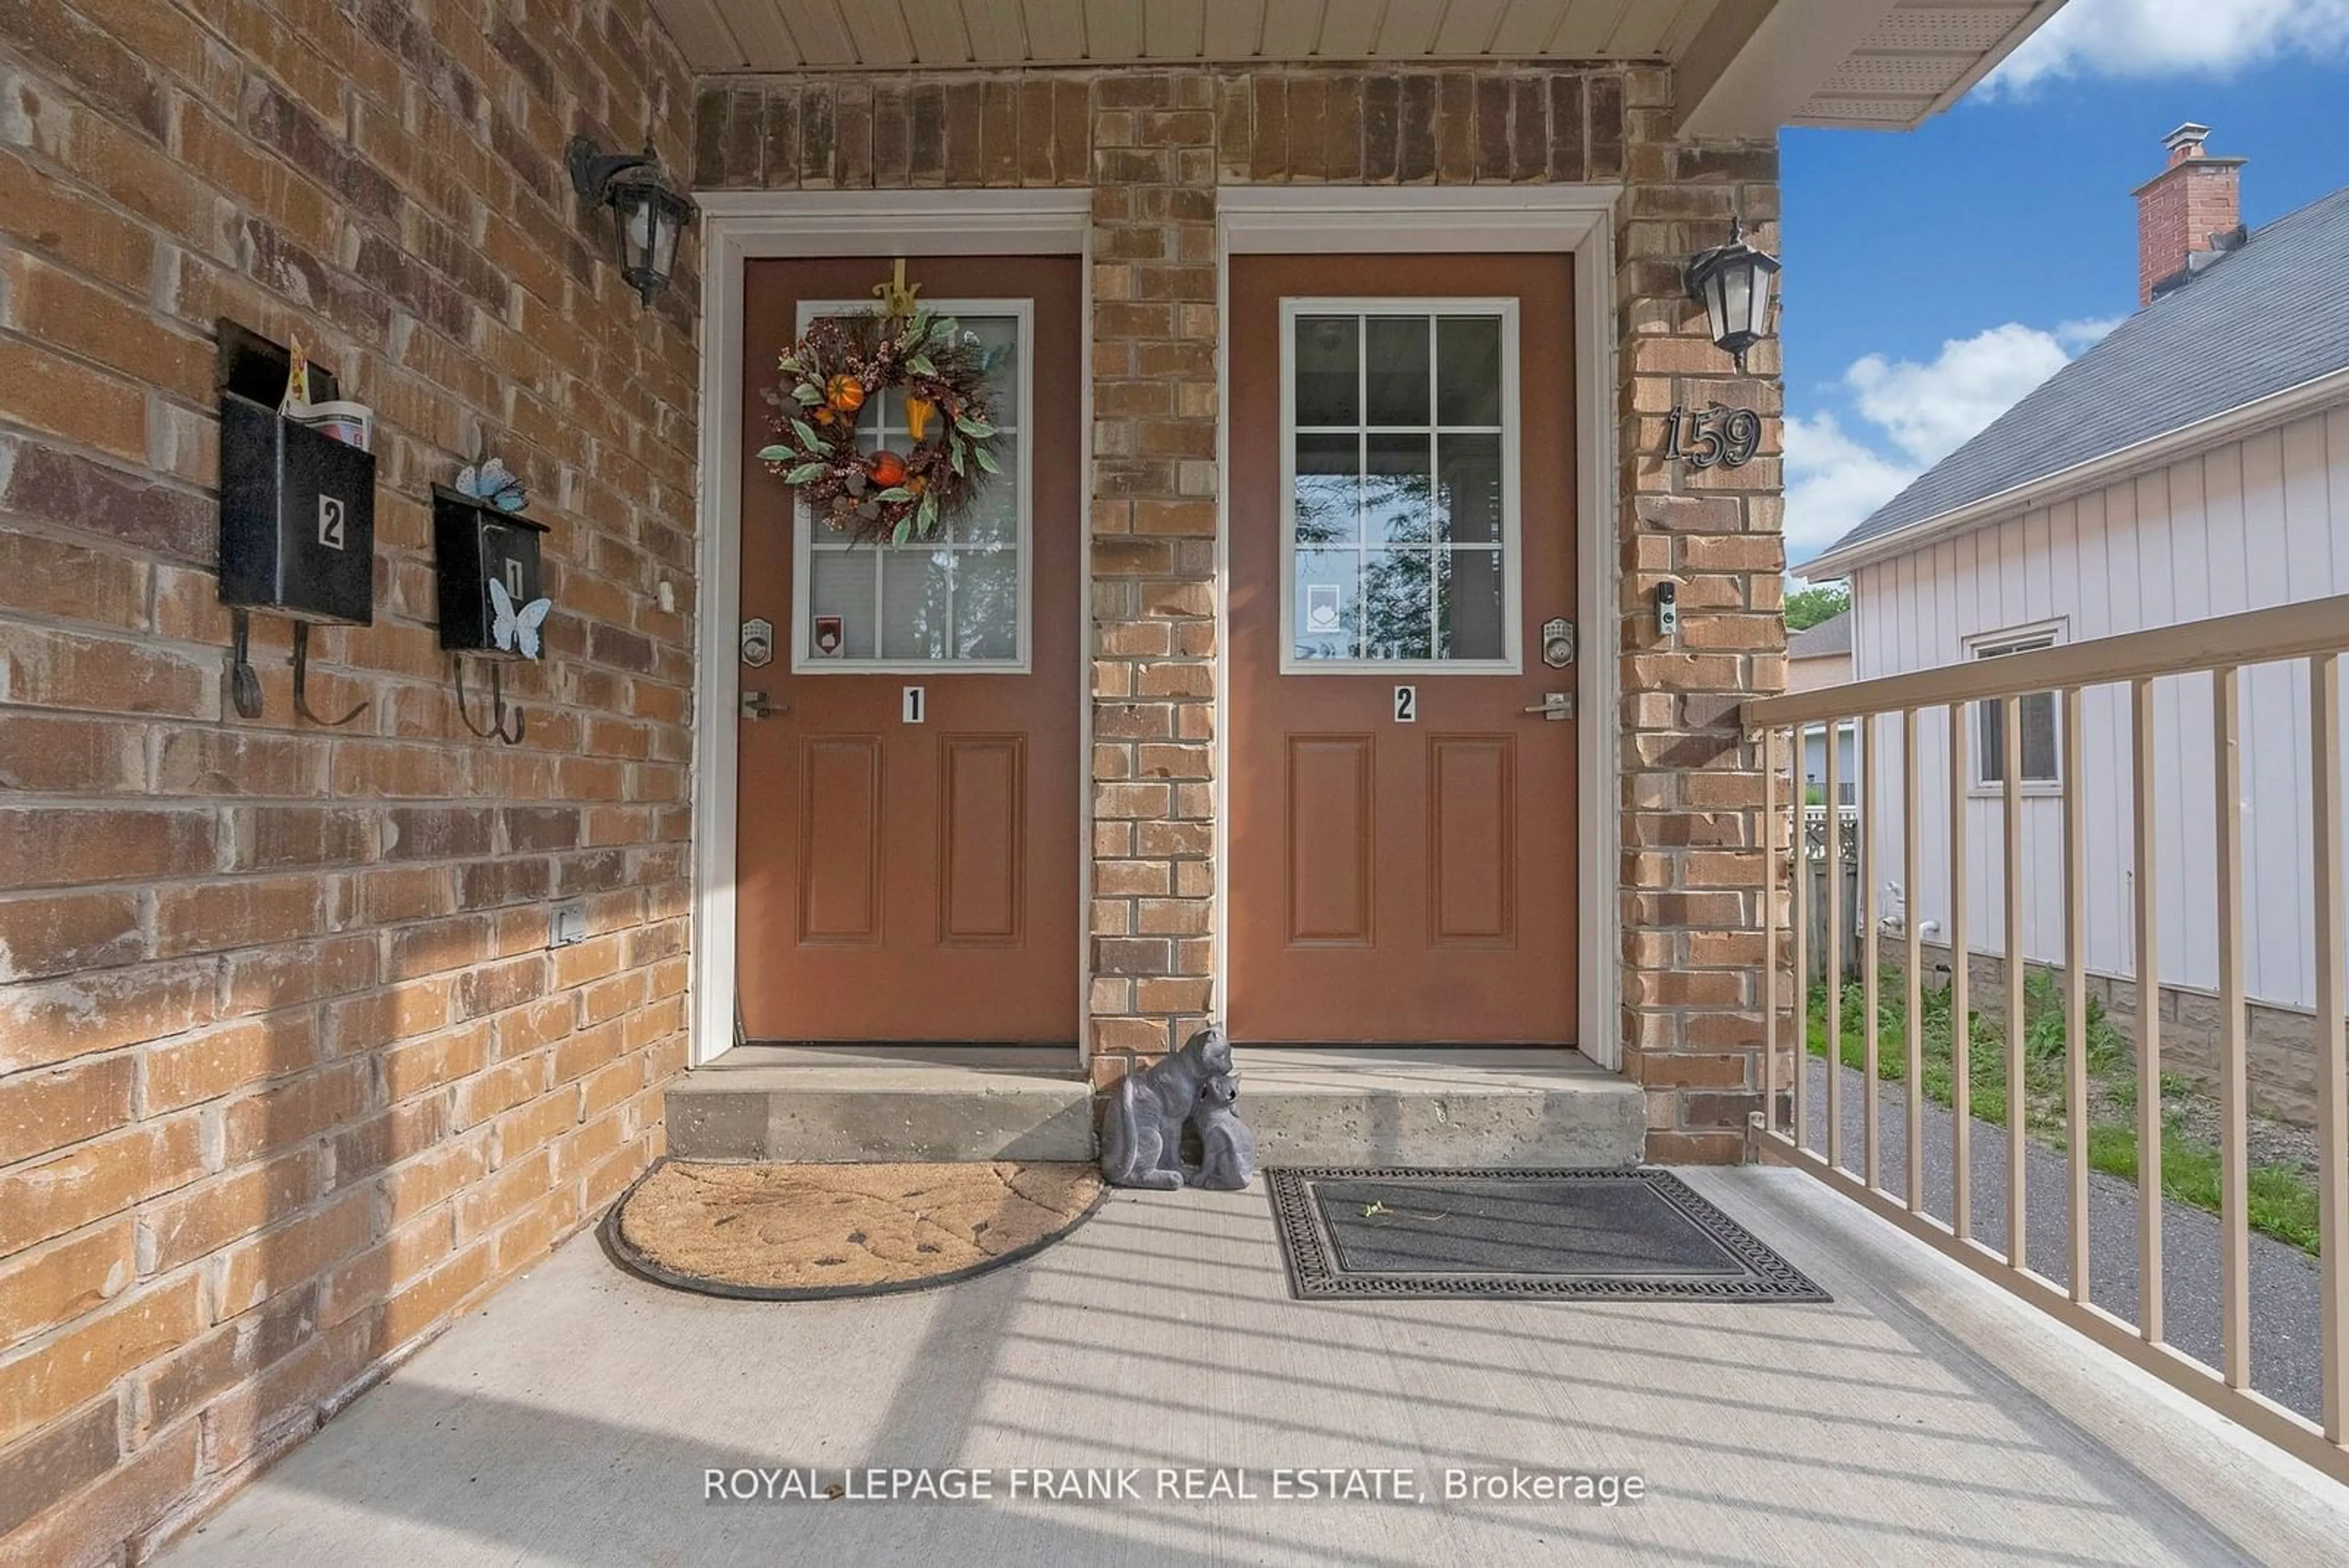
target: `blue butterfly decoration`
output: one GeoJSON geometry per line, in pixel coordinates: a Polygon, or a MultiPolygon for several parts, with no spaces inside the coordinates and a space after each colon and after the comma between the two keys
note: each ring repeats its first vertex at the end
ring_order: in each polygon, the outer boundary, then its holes
{"type": "Polygon", "coordinates": [[[469,464],[460,471],[456,481],[456,488],[463,494],[491,505],[502,513],[520,512],[527,503],[527,493],[521,483],[507,469],[501,459],[492,457],[477,465],[469,464]]]}
{"type": "Polygon", "coordinates": [[[486,580],[493,609],[492,635],[497,648],[505,651],[519,651],[523,657],[535,660],[540,655],[541,640],[539,629],[552,609],[551,598],[542,597],[517,608],[504,582],[492,576],[486,580]]]}

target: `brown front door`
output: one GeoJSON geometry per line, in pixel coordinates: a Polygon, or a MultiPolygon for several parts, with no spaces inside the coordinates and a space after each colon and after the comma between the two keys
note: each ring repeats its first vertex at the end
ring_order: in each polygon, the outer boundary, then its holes
{"type": "MultiPolygon", "coordinates": [[[[773,626],[773,661],[740,671],[743,689],[765,693],[771,716],[740,719],[738,986],[745,1033],[754,1040],[1073,1043],[1077,1036],[1080,659],[1080,263],[1068,257],[959,257],[905,264],[925,304],[951,313],[988,345],[1004,472],[947,535],[901,549],[854,545],[800,516],[790,489],[760,464],[778,357],[816,313],[868,308],[890,258],[750,262],[746,271],[741,617],[773,626]]],[[[859,422],[865,439],[903,447],[905,410],[893,394],[869,400],[859,422]]]]}
{"type": "Polygon", "coordinates": [[[1575,693],[1574,670],[1544,628],[1575,614],[1575,461],[1570,258],[1504,255],[1240,256],[1230,285],[1231,932],[1229,1029],[1238,1042],[1569,1044],[1576,1038],[1576,722],[1541,711],[1575,693]]]}

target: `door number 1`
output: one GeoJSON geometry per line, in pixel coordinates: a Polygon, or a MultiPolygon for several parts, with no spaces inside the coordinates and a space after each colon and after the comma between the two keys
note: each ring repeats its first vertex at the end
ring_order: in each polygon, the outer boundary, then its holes
{"type": "Polygon", "coordinates": [[[924,723],[926,715],[925,689],[921,686],[907,686],[903,688],[902,707],[902,722],[908,724],[924,723]]]}
{"type": "Polygon", "coordinates": [[[1393,721],[1399,723],[1412,723],[1416,722],[1416,686],[1398,685],[1393,690],[1393,721]]]}

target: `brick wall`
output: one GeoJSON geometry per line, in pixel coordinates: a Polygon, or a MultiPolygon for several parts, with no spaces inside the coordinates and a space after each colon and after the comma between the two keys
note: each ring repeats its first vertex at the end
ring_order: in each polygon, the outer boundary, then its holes
{"type": "Polygon", "coordinates": [[[708,187],[1092,185],[1094,881],[1092,1011],[1098,1074],[1122,1072],[1124,1052],[1163,1052],[1211,1011],[1216,503],[1216,189],[1240,183],[1430,184],[1619,182],[1619,509],[1616,559],[1583,565],[1619,573],[1622,625],[1622,1034],[1627,1071],[1651,1087],[1651,1154],[1667,1159],[1740,1158],[1745,1112],[1760,1106],[1761,779],[1736,728],[1737,702],[1784,686],[1779,366],[1775,340],[1753,350],[1747,378],[1734,379],[1680,282],[1687,256],[1726,237],[1731,213],[1742,212],[1767,247],[1777,232],[1776,152],[1769,143],[1687,147],[1671,140],[1671,73],[1614,67],[1574,68],[1040,71],[972,78],[776,78],[704,86],[698,112],[697,182],[708,187]],[[1694,472],[1662,459],[1668,409],[1715,400],[1760,409],[1766,421],[1763,455],[1744,468],[1694,472]],[[1682,577],[1682,632],[1671,649],[1657,645],[1648,594],[1664,575],[1682,577]]]}
{"type": "Polygon", "coordinates": [[[610,264],[607,229],[577,211],[559,155],[574,130],[688,161],[691,86],[639,0],[26,0],[0,36],[0,1563],[69,1564],[153,1543],[418,1341],[578,1228],[660,1148],[658,1084],[684,1056],[688,624],[656,603],[663,580],[692,608],[693,281],[644,314],[610,264]],[[305,344],[378,413],[378,624],[315,639],[318,711],[373,703],[357,723],[328,732],[290,715],[285,623],[256,621],[266,716],[243,722],[223,701],[228,619],[216,602],[212,321],[220,315],[305,344]],[[551,656],[510,683],[530,721],[522,747],[480,742],[460,725],[434,634],[428,489],[484,441],[527,480],[546,535],[551,656]],[[547,898],[585,897],[593,939],[547,952],[547,898]]]}
{"type": "Polygon", "coordinates": [[[1651,75],[1634,74],[1626,115],[1628,182],[1619,225],[1619,607],[1623,647],[1619,760],[1621,772],[1622,1033],[1624,1071],[1647,1086],[1651,1159],[1728,1163],[1742,1158],[1746,1115],[1762,1108],[1763,773],[1738,724],[1744,700],[1785,689],[1782,391],[1780,344],[1775,336],[1749,349],[1745,377],[1711,343],[1702,308],[1684,296],[1686,259],[1726,237],[1733,212],[1745,217],[1757,247],[1777,251],[1777,152],[1771,142],[1690,146],[1669,142],[1670,100],[1651,75]],[[1764,431],[1758,456],[1742,467],[1698,470],[1664,457],[1671,410],[1715,403],[1759,410],[1764,431]],[[1669,647],[1657,637],[1652,590],[1666,576],[1679,579],[1680,633],[1669,647]]]}

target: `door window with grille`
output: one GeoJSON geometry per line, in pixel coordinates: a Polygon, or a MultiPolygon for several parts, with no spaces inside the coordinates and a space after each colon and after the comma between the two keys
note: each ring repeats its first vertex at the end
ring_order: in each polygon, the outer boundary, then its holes
{"type": "MultiPolygon", "coordinates": [[[[970,506],[928,538],[897,545],[854,542],[813,518],[805,504],[795,506],[793,669],[802,673],[940,670],[940,667],[1022,672],[1029,665],[1030,476],[1028,444],[1032,312],[1026,300],[926,302],[930,309],[953,317],[985,353],[1001,472],[988,479],[970,506]]],[[[860,451],[905,451],[912,439],[901,389],[875,392],[861,410],[857,436],[860,451]]],[[[863,310],[856,302],[802,303],[801,331],[819,317],[863,310]]],[[[941,439],[934,421],[926,439],[941,439]]]]}
{"type": "Polygon", "coordinates": [[[1282,301],[1283,672],[1309,673],[1402,667],[1425,673],[1514,671],[1518,664],[1517,342],[1516,300],[1287,300],[1282,301]]]}

